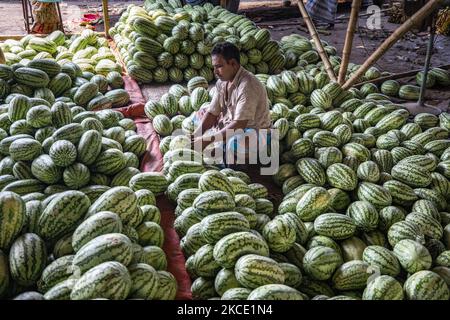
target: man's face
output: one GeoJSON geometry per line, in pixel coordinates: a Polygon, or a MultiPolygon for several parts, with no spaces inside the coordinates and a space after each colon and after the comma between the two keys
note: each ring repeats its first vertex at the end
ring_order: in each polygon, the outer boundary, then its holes
{"type": "Polygon", "coordinates": [[[212,62],[214,70],[214,72],[217,78],[223,81],[229,81],[233,80],[236,73],[238,69],[237,66],[237,62],[233,59],[229,60],[228,62],[220,55],[213,55],[212,58],[212,62]]]}

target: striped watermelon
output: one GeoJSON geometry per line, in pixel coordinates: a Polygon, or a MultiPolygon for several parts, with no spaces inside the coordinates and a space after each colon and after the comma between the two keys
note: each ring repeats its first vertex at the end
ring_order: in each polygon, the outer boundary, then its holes
{"type": "Polygon", "coordinates": [[[449,290],[444,280],[437,274],[431,271],[425,271],[420,271],[412,275],[408,278],[404,284],[403,288],[405,292],[406,298],[409,300],[449,300],[449,290]]]}
{"type": "Polygon", "coordinates": [[[390,276],[386,275],[381,275],[369,282],[367,286],[364,290],[362,300],[403,300],[404,298],[403,288],[401,284],[397,280],[390,276]]]}
{"type": "Polygon", "coordinates": [[[31,107],[31,103],[28,97],[27,97],[23,95],[18,95],[13,97],[8,106],[8,117],[11,122],[13,122],[21,119],[25,119],[27,113],[31,107]]]}
{"type": "Polygon", "coordinates": [[[38,69],[25,67],[20,67],[14,71],[14,78],[18,83],[22,84],[27,85],[34,88],[42,88],[47,87],[50,81],[49,76],[43,71],[38,69]]]}
{"type": "Polygon", "coordinates": [[[95,162],[90,167],[92,171],[109,175],[113,175],[117,173],[126,167],[125,158],[123,152],[119,150],[115,149],[109,149],[100,153],[95,162]]]}
{"type": "Polygon", "coordinates": [[[249,224],[243,215],[235,212],[224,212],[211,215],[203,219],[201,225],[202,234],[205,239],[209,243],[214,243],[230,233],[245,231],[249,231],[249,224]]]}
{"type": "Polygon", "coordinates": [[[355,189],[357,185],[357,177],[355,173],[352,169],[347,166],[343,164],[336,163],[328,167],[326,172],[329,184],[332,186],[343,190],[350,191],[355,189]]]}
{"type": "Polygon", "coordinates": [[[234,192],[233,187],[231,183],[227,177],[223,173],[214,170],[210,170],[202,174],[202,175],[199,181],[199,189],[203,192],[211,191],[216,190],[223,191],[229,193],[234,198],[234,192]]]}
{"type": "Polygon", "coordinates": [[[62,167],[66,167],[72,164],[76,160],[77,156],[77,150],[74,144],[69,141],[65,140],[60,140],[51,145],[49,152],[50,157],[56,165],[62,167]]]}
{"type": "Polygon", "coordinates": [[[148,245],[162,247],[164,240],[164,235],[163,231],[160,226],[156,223],[151,221],[146,221],[138,226],[136,230],[139,236],[139,243],[143,246],[150,246],[148,245]]]}
{"type": "Polygon", "coordinates": [[[343,262],[341,257],[338,252],[337,252],[331,248],[323,246],[315,246],[307,251],[303,259],[303,268],[307,275],[317,280],[325,280],[330,279],[334,272],[343,262]]]}
{"type": "Polygon", "coordinates": [[[12,142],[9,148],[9,153],[12,159],[16,161],[27,161],[32,160],[39,156],[42,151],[41,144],[37,141],[33,139],[25,138],[21,138],[23,139],[18,139],[12,142]]]}
{"type": "Polygon", "coordinates": [[[121,263],[114,261],[109,261],[98,265],[88,271],[78,279],[73,288],[70,297],[73,300],[82,300],[98,298],[104,298],[114,300],[123,300],[128,296],[132,287],[132,283],[130,275],[126,267],[121,263]]]}
{"type": "Polygon", "coordinates": [[[89,241],[78,250],[73,260],[72,264],[74,272],[79,272],[82,274],[88,270],[104,262],[111,261],[116,261],[121,263],[126,266],[130,263],[132,258],[131,241],[125,235],[118,233],[111,233],[109,234],[101,235],[89,241]]]}
{"type": "Polygon", "coordinates": [[[219,191],[215,190],[216,191],[209,191],[201,193],[193,202],[193,207],[203,212],[209,212],[209,213],[230,211],[234,209],[235,203],[233,197],[228,193],[223,191],[219,191]]]}
{"type": "Polygon", "coordinates": [[[38,157],[32,162],[31,167],[31,171],[36,178],[41,181],[48,184],[54,184],[60,181],[62,177],[62,169],[56,165],[53,161],[49,155],[43,154],[38,157]]]}
{"type": "Polygon", "coordinates": [[[247,254],[237,260],[235,268],[235,276],[239,283],[245,287],[252,289],[269,284],[283,284],[285,279],[284,272],[274,260],[267,257],[254,254],[247,254]]]}
{"type": "Polygon", "coordinates": [[[123,223],[130,221],[135,212],[137,205],[137,201],[136,194],[130,188],[121,186],[119,187],[115,187],[110,189],[101,195],[90,207],[88,213],[88,217],[98,212],[105,211],[111,211],[115,213],[121,217],[123,223]]]}
{"type": "Polygon", "coordinates": [[[414,164],[398,163],[392,169],[391,173],[393,177],[397,180],[406,184],[412,187],[427,187],[431,182],[431,177],[428,171],[424,168],[414,164]]]}
{"type": "Polygon", "coordinates": [[[14,241],[10,249],[9,258],[11,277],[17,284],[24,286],[30,286],[36,283],[40,276],[46,264],[47,254],[45,243],[38,235],[31,233],[25,233],[14,241]]]}
{"type": "Polygon", "coordinates": [[[39,234],[45,239],[56,239],[74,228],[87,211],[91,202],[88,197],[79,191],[67,191],[57,194],[44,210],[41,215],[38,222],[39,230],[39,234]]]}
{"type": "Polygon", "coordinates": [[[90,172],[88,168],[83,164],[79,163],[75,163],[67,167],[66,167],[63,173],[63,181],[69,188],[74,189],[78,189],[83,187],[89,183],[90,179],[90,172]]]}
{"type": "Polygon", "coordinates": [[[369,264],[360,260],[353,260],[355,261],[350,261],[343,264],[337,269],[332,278],[333,285],[336,289],[341,290],[356,290],[363,289],[366,285],[367,281],[372,273],[369,269],[369,264]]]}
{"type": "Polygon", "coordinates": [[[154,172],[144,172],[146,173],[141,173],[134,176],[130,180],[129,187],[135,191],[143,189],[147,189],[156,195],[164,192],[167,188],[168,182],[165,176],[160,173],[154,172]]]}
{"type": "Polygon", "coordinates": [[[347,215],[353,219],[357,227],[365,231],[370,231],[376,229],[378,225],[379,216],[377,211],[375,207],[370,202],[364,201],[356,201],[351,204],[347,209],[347,215]]]}
{"type": "Polygon", "coordinates": [[[428,269],[431,267],[432,259],[430,254],[426,248],[422,245],[414,240],[409,239],[405,239],[396,243],[394,247],[393,252],[398,259],[401,265],[407,272],[411,273],[415,273],[419,271],[428,269]]]}
{"type": "Polygon", "coordinates": [[[395,254],[386,248],[381,246],[373,245],[365,248],[363,253],[362,260],[366,262],[375,268],[378,268],[378,271],[383,275],[387,275],[395,277],[401,272],[400,264],[395,254]]]}
{"type": "Polygon", "coordinates": [[[313,221],[320,215],[325,212],[328,208],[330,197],[328,193],[325,188],[319,187],[314,187],[306,192],[297,204],[296,207],[296,212],[299,217],[304,221],[313,221]]]}
{"type": "Polygon", "coordinates": [[[72,274],[71,267],[74,255],[67,255],[62,257],[55,260],[47,266],[44,269],[40,278],[38,282],[38,287],[39,291],[43,292],[47,292],[49,290],[57,284],[63,281],[68,279],[72,274]]]}
{"type": "Polygon", "coordinates": [[[250,232],[238,232],[226,236],[216,243],[213,254],[215,259],[222,267],[227,268],[233,267],[237,260],[242,256],[249,254],[256,254],[264,256],[268,256],[269,253],[269,249],[265,241],[250,232]]]}
{"type": "Polygon", "coordinates": [[[329,237],[336,240],[341,240],[346,239],[354,235],[356,228],[355,222],[349,217],[341,214],[331,213],[327,213],[319,216],[314,222],[314,229],[317,234],[329,237]]]}
{"type": "Polygon", "coordinates": [[[393,248],[399,241],[406,239],[410,239],[415,241],[424,242],[424,236],[419,227],[409,221],[400,221],[393,224],[389,229],[387,234],[389,243],[393,248]]]}
{"type": "Polygon", "coordinates": [[[326,181],[326,175],[324,170],[320,164],[316,159],[310,158],[303,158],[298,160],[296,164],[297,170],[302,178],[307,182],[315,184],[319,186],[323,186],[326,181]]]}
{"type": "Polygon", "coordinates": [[[266,240],[269,247],[272,251],[279,252],[285,252],[289,250],[296,241],[296,231],[293,225],[289,219],[285,215],[281,215],[276,217],[271,221],[264,226],[262,234],[266,240]]]}
{"type": "Polygon", "coordinates": [[[361,182],[357,192],[359,200],[367,201],[376,207],[385,207],[391,205],[392,201],[392,197],[388,190],[378,185],[368,182],[361,182]]]}
{"type": "Polygon", "coordinates": [[[57,284],[48,290],[44,295],[44,299],[47,300],[69,300],[70,298],[70,294],[76,282],[76,279],[67,279],[57,284]]]}

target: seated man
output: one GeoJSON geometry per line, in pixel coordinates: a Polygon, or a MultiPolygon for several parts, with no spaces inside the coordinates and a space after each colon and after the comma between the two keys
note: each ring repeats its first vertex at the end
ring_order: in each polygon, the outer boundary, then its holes
{"type": "Polygon", "coordinates": [[[194,119],[198,127],[194,133],[194,148],[204,149],[213,142],[220,142],[225,149],[226,159],[230,160],[230,156],[236,156],[241,160],[244,156],[247,160],[250,152],[256,152],[258,148],[266,148],[270,141],[270,132],[271,122],[267,94],[265,88],[255,76],[240,65],[240,53],[236,46],[227,42],[216,44],[212,51],[212,60],[215,74],[218,79],[215,92],[211,102],[207,108],[198,112],[194,119]],[[246,143],[247,137],[250,142],[246,143]]]}

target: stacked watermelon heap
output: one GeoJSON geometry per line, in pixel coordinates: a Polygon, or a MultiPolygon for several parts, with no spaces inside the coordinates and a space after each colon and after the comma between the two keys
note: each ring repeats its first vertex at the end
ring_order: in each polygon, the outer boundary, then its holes
{"type": "Polygon", "coordinates": [[[161,218],[154,196],[165,191],[169,183],[161,173],[141,173],[139,169],[139,159],[146,150],[145,139],[137,135],[134,121],[122,117],[121,113],[110,109],[94,112],[59,100],[51,105],[49,101],[16,94],[12,97],[7,97],[6,113],[2,114],[0,136],[0,203],[2,208],[0,215],[0,297],[12,298],[21,295],[16,299],[92,299],[96,298],[119,299],[131,298],[148,299],[173,299],[177,291],[176,279],[167,270],[167,262],[165,254],[161,248],[164,240],[164,233],[159,224],[161,218]]]}
{"type": "MultiPolygon", "coordinates": [[[[302,274],[301,284],[288,285],[312,298],[353,299],[448,299],[450,239],[450,217],[448,204],[450,197],[450,114],[442,113],[439,117],[423,113],[412,118],[408,112],[390,101],[388,97],[367,87],[343,91],[338,84],[310,75],[305,71],[285,71],[278,75],[257,75],[268,89],[274,126],[280,130],[281,166],[273,180],[282,188],[285,197],[274,215],[269,209],[256,228],[249,210],[239,211],[262,236],[267,244],[270,256],[280,264],[287,263],[296,266],[302,274]],[[295,219],[295,227],[286,224],[280,227],[285,216],[295,219]],[[381,275],[368,283],[374,270],[381,275]]],[[[178,203],[176,228],[183,240],[182,245],[188,260],[187,266],[194,278],[200,276],[193,284],[194,296],[198,298],[216,297],[225,293],[213,283],[222,277],[232,278],[241,272],[238,268],[220,271],[216,269],[195,274],[196,268],[218,266],[213,263],[215,243],[205,242],[200,225],[221,214],[213,208],[224,204],[222,211],[236,215],[236,209],[226,195],[212,195],[200,187],[200,179],[213,180],[206,186],[220,191],[231,192],[228,186],[236,189],[231,199],[240,193],[253,196],[245,185],[251,182],[242,174],[227,170],[222,171],[226,179],[218,173],[216,168],[202,164],[200,154],[180,148],[190,148],[190,140],[183,136],[176,137],[168,136],[163,138],[160,145],[165,161],[163,172],[171,182],[167,192],[169,198],[178,203]],[[196,198],[202,199],[206,193],[206,204],[213,211],[200,213],[193,204],[196,198]],[[188,161],[175,161],[183,152],[188,155],[188,161]]],[[[196,79],[191,83],[190,90],[179,85],[172,86],[167,94],[175,104],[178,96],[178,111],[187,116],[182,123],[182,130],[191,133],[193,129],[188,113],[196,110],[185,106],[193,101],[189,91],[205,90],[207,80],[196,79]]],[[[159,115],[167,118],[162,128],[166,128],[173,113],[170,104],[149,102],[146,107],[147,114],[154,119],[159,115]]],[[[253,286],[230,280],[240,298],[247,298],[253,286]]],[[[243,220],[233,216],[226,224],[220,219],[224,233],[244,232],[241,226],[232,231],[226,228],[227,224],[243,220]]],[[[301,297],[289,290],[277,287],[275,297],[301,297]]],[[[283,281],[267,277],[266,282],[279,284],[283,281]]],[[[274,289],[263,292],[275,293],[274,289]]]]}
{"type": "Polygon", "coordinates": [[[155,101],[149,100],[146,104],[144,108],[145,113],[149,119],[152,119],[153,126],[155,130],[162,138],[160,143],[160,147],[163,154],[167,151],[167,148],[172,138],[171,134],[177,129],[181,129],[186,133],[192,133],[194,129],[192,117],[196,111],[203,107],[207,106],[211,99],[212,92],[208,92],[208,84],[206,79],[202,77],[195,77],[189,81],[187,87],[177,84],[170,87],[169,91],[162,96],[159,101],[155,101]]]}
{"type": "MultiPolygon", "coordinates": [[[[276,74],[286,69],[297,71],[305,70],[309,75],[314,76],[319,73],[325,73],[325,69],[313,41],[305,37],[294,34],[282,38],[280,42],[272,40],[268,30],[259,28],[250,20],[241,15],[234,14],[220,7],[207,3],[202,6],[183,5],[177,0],[145,1],[144,8],[131,5],[111,31],[130,75],[137,80],[143,83],[157,82],[161,83],[169,81],[176,83],[189,80],[199,75],[211,82],[213,78],[210,52],[215,43],[225,41],[232,42],[241,50],[240,63],[248,70],[255,74],[276,74]]],[[[341,60],[336,54],[336,48],[323,41],[322,42],[336,74],[339,72],[341,60]]],[[[371,67],[360,80],[373,80],[389,73],[380,71],[375,67],[371,67]]],[[[349,78],[361,65],[350,63],[346,77],[349,78]]]]}
{"type": "Polygon", "coordinates": [[[202,76],[209,82],[214,79],[210,54],[212,48],[217,42],[228,41],[233,43],[241,49],[241,63],[245,68],[254,73],[277,73],[284,68],[285,58],[279,43],[270,39],[270,32],[266,29],[258,29],[252,21],[243,16],[231,13],[220,7],[208,3],[203,6],[182,6],[181,2],[177,0],[168,1],[150,1],[146,2],[145,8],[133,5],[129,6],[116,25],[110,31],[119,49],[121,55],[127,67],[128,72],[133,78],[142,83],[149,83],[153,82],[162,83],[169,81],[177,83],[189,80],[197,76],[202,76]]]}
{"type": "MultiPolygon", "coordinates": [[[[186,267],[194,280],[192,288],[194,298],[203,299],[221,297],[225,299],[329,299],[448,299],[449,241],[450,216],[446,211],[450,187],[448,179],[448,153],[428,147],[429,155],[414,155],[396,161],[388,150],[379,148],[371,158],[371,152],[362,143],[347,143],[340,147],[318,147],[306,137],[299,140],[310,146],[308,154],[297,156],[297,162],[284,164],[274,179],[282,188],[286,196],[276,212],[267,198],[267,188],[252,183],[245,173],[226,169],[221,170],[201,163],[201,155],[189,149],[189,139],[180,136],[172,139],[169,150],[164,156],[164,172],[171,183],[167,191],[168,197],[177,203],[175,227],[182,239],[181,244],[187,258],[186,267]],[[436,153],[444,156],[434,172],[432,161],[436,153]]],[[[417,147],[421,144],[414,139],[404,145],[417,147]]],[[[415,123],[405,127],[426,128],[421,121],[421,126],[415,123]]],[[[351,131],[349,135],[342,134],[342,139],[351,139],[351,131]]],[[[405,113],[393,111],[392,116],[405,113]]],[[[447,139],[438,143],[450,144],[447,139]]],[[[423,120],[423,114],[416,121],[423,120]]],[[[409,153],[413,151],[403,147],[409,153]]]]}
{"type": "MultiPolygon", "coordinates": [[[[321,60],[315,45],[314,41],[298,34],[294,34],[282,37],[280,43],[285,55],[285,69],[295,71],[295,72],[304,70],[311,76],[315,77],[318,74],[326,74],[323,62],[321,60]]],[[[323,47],[329,58],[335,74],[339,74],[341,59],[337,54],[336,48],[329,45],[327,41],[321,40],[323,47]]],[[[374,80],[382,76],[386,76],[390,74],[389,72],[381,72],[375,67],[370,67],[361,78],[360,81],[374,80]]],[[[361,66],[350,62],[347,69],[346,79],[349,79],[358,69],[361,66]]],[[[319,77],[324,77],[324,75],[320,75],[319,77]]]]}
{"type": "Polygon", "coordinates": [[[274,206],[268,198],[268,190],[262,184],[252,183],[248,175],[243,172],[227,169],[219,170],[216,166],[207,165],[202,162],[202,155],[190,149],[190,140],[183,136],[178,136],[173,138],[168,151],[164,156],[164,172],[170,183],[166,194],[176,205],[174,226],[181,239],[181,246],[186,258],[186,267],[193,281],[191,289],[194,299],[210,299],[214,298],[231,299],[307,299],[300,286],[302,275],[300,268],[295,265],[297,250],[301,247],[294,242],[307,236],[307,232],[301,220],[293,213],[275,217],[274,206]],[[289,249],[291,259],[285,258],[280,253],[289,249]]]}
{"type": "MultiPolygon", "coordinates": [[[[102,109],[125,106],[131,100],[128,92],[123,89],[124,83],[120,73],[114,70],[105,75],[94,75],[89,72],[83,72],[77,64],[68,62],[61,66],[58,62],[53,59],[44,58],[30,61],[26,66],[19,64],[9,65],[0,65],[0,101],[5,102],[1,106],[4,114],[10,109],[8,105],[16,96],[21,96],[26,103],[12,107],[10,112],[17,113],[16,115],[11,114],[13,121],[24,119],[29,109],[38,106],[50,107],[56,102],[67,103],[74,111],[81,112],[87,110],[102,109]]],[[[37,114],[30,113],[30,118],[39,118],[37,114]]]]}
{"type": "Polygon", "coordinates": [[[0,44],[0,47],[5,54],[6,62],[9,65],[19,64],[26,66],[30,61],[38,59],[54,59],[62,66],[71,62],[75,63],[80,67],[83,72],[87,72],[93,74],[100,74],[105,76],[110,72],[114,71],[121,72],[121,67],[116,61],[115,57],[108,45],[106,38],[100,36],[92,30],[86,29],[78,36],[73,36],[69,39],[60,31],[56,31],[44,38],[31,35],[24,36],[20,41],[10,39],[0,44]]]}
{"type": "MultiPolygon", "coordinates": [[[[316,293],[328,296],[353,289],[365,299],[448,299],[450,239],[450,217],[448,204],[450,195],[450,142],[449,138],[450,114],[442,113],[439,117],[425,113],[419,114],[411,120],[409,112],[392,103],[379,93],[352,90],[352,94],[368,94],[364,99],[349,96],[349,100],[341,101],[341,96],[349,95],[332,82],[319,89],[315,89],[304,103],[291,108],[279,102],[272,107],[272,116],[282,136],[282,165],[273,180],[283,188],[285,197],[278,209],[279,215],[295,212],[312,232],[311,236],[301,244],[305,249],[303,269],[307,276],[321,291],[316,293]],[[383,275],[367,285],[369,267],[376,268],[383,275]]],[[[267,86],[280,93],[285,83],[272,86],[267,79],[267,86]]]]}

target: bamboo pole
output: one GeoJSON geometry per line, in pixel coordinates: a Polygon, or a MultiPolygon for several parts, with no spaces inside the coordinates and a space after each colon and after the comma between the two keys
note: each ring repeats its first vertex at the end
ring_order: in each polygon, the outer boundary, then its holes
{"type": "Polygon", "coordinates": [[[317,50],[320,57],[324,64],[327,73],[329,77],[332,81],[337,81],[335,73],[333,68],[323,47],[322,43],[315,27],[308,13],[302,0],[297,0],[298,7],[308,28],[310,34],[314,41],[317,50]]]}
{"type": "MultiPolygon", "coordinates": [[[[423,68],[419,69],[418,69],[401,73],[398,73],[383,77],[382,77],[375,79],[362,82],[355,84],[355,87],[360,87],[368,83],[372,83],[376,84],[381,83],[388,80],[393,80],[400,79],[408,77],[416,76],[417,72],[423,71],[423,68]]],[[[450,64],[446,64],[448,65],[442,65],[436,67],[439,68],[449,70],[450,68],[450,64]]]]}
{"type": "Polygon", "coordinates": [[[391,34],[378,48],[366,61],[348,81],[341,87],[345,90],[351,87],[379,58],[383,56],[385,52],[389,50],[400,38],[410,30],[418,23],[423,20],[428,16],[440,5],[443,0],[430,0],[418,11],[391,34]]]}
{"type": "Polygon", "coordinates": [[[429,28],[430,32],[426,55],[425,63],[424,67],[423,72],[422,82],[420,88],[420,93],[418,101],[418,105],[423,106],[424,104],[424,98],[426,90],[427,79],[429,75],[430,64],[435,36],[435,24],[436,22],[434,18],[432,18],[431,21],[429,28]]]}
{"type": "Polygon", "coordinates": [[[104,30],[106,38],[109,38],[110,20],[109,17],[108,7],[108,0],[102,0],[103,14],[104,26],[104,30]]]}
{"type": "Polygon", "coordinates": [[[361,6],[362,0],[353,0],[352,5],[350,19],[348,24],[346,36],[344,44],[343,52],[343,56],[339,71],[338,82],[340,85],[344,84],[350,57],[352,49],[354,34],[356,27],[358,19],[358,15],[361,6]]]}
{"type": "Polygon", "coordinates": [[[1,48],[0,49],[0,64],[5,64],[6,62],[6,61],[5,57],[1,48]]]}

